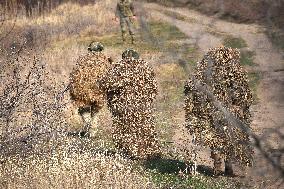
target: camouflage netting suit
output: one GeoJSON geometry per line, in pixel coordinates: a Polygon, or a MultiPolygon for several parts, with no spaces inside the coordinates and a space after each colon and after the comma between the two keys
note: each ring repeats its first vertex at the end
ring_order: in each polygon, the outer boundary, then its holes
{"type": "Polygon", "coordinates": [[[89,51],[86,55],[79,57],[76,65],[70,75],[70,94],[71,98],[75,103],[79,110],[78,110],[83,119],[85,124],[81,134],[85,135],[89,130],[92,122],[97,121],[95,115],[103,106],[106,102],[106,97],[103,90],[98,87],[97,80],[101,78],[105,74],[109,68],[111,64],[112,60],[101,52],[104,48],[98,43],[91,43],[88,49],[89,51]]]}
{"type": "Polygon", "coordinates": [[[231,161],[236,161],[247,166],[252,164],[252,157],[253,151],[250,145],[249,136],[246,132],[239,128],[236,123],[232,118],[232,116],[243,123],[248,130],[251,122],[249,108],[252,103],[252,95],[248,85],[248,80],[245,72],[240,64],[240,54],[238,50],[224,47],[219,48],[211,49],[204,57],[202,61],[198,63],[193,77],[188,80],[185,86],[185,96],[186,126],[192,134],[196,135],[196,142],[200,144],[205,145],[211,148],[212,152],[211,156],[214,160],[214,170],[216,174],[220,174],[221,170],[221,157],[225,158],[225,173],[233,174],[231,161]]]}
{"type": "Polygon", "coordinates": [[[133,3],[132,2],[131,0],[119,0],[117,4],[116,12],[116,16],[120,18],[120,23],[122,35],[123,42],[125,42],[125,36],[128,28],[129,33],[131,37],[132,43],[134,43],[134,29],[133,20],[133,16],[135,16],[133,3]]]}
{"type": "Polygon", "coordinates": [[[105,78],[102,79],[101,82],[106,91],[107,95],[108,105],[112,113],[113,121],[113,134],[112,132],[113,139],[117,147],[132,157],[142,159],[150,158],[159,154],[159,147],[154,125],[153,106],[153,102],[157,94],[157,86],[153,69],[143,60],[134,58],[133,57],[124,57],[121,61],[112,64],[112,67],[105,78]]]}

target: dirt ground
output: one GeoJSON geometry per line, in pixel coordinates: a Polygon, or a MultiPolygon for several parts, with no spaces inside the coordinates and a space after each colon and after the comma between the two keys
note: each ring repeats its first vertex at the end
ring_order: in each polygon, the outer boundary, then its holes
{"type": "MultiPolygon", "coordinates": [[[[224,21],[217,18],[205,16],[196,11],[185,8],[168,8],[155,4],[145,4],[143,9],[150,10],[151,17],[165,21],[177,27],[189,37],[189,42],[197,44],[202,55],[210,48],[213,48],[221,45],[225,36],[228,35],[244,39],[248,45],[247,49],[255,52],[254,60],[255,66],[246,69],[260,73],[260,81],[257,90],[257,94],[258,102],[252,106],[251,111],[253,115],[252,128],[255,133],[260,137],[265,137],[265,141],[274,149],[278,149],[283,148],[283,136],[281,139],[280,134],[284,135],[284,94],[284,53],[274,47],[264,32],[264,28],[255,24],[240,24],[224,21]],[[174,13],[169,16],[164,11],[174,13]],[[279,135],[272,132],[276,128],[279,135]],[[180,17],[171,16],[176,14],[180,17]]],[[[247,168],[243,173],[243,169],[239,169],[237,174],[244,178],[252,187],[269,188],[275,188],[280,187],[279,182],[275,181],[277,175],[260,154],[256,148],[255,153],[255,165],[251,168],[247,168]]],[[[205,165],[212,166],[208,150],[202,150],[199,156],[208,157],[198,161],[205,165]]],[[[177,129],[174,139],[178,145],[181,131],[177,129]]]]}

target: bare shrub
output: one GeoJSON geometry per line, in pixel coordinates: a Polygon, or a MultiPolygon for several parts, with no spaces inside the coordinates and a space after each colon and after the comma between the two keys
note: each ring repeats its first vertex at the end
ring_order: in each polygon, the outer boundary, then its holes
{"type": "Polygon", "coordinates": [[[47,136],[51,138],[54,137],[66,128],[66,123],[64,119],[62,119],[63,111],[63,106],[59,104],[55,101],[56,90],[53,79],[49,77],[45,64],[38,59],[35,52],[27,50],[25,43],[21,43],[21,41],[15,41],[12,45],[12,51],[8,50],[2,49],[1,53],[2,57],[1,68],[1,88],[0,99],[1,113],[0,111],[1,145],[0,150],[5,152],[1,152],[1,159],[10,154],[24,154],[28,151],[22,150],[25,148],[29,149],[32,146],[47,136]],[[18,145],[20,149],[16,149],[18,145]]]}

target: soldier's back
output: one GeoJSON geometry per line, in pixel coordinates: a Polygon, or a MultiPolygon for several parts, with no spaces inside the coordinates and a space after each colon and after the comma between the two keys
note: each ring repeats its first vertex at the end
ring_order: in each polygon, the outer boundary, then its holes
{"type": "Polygon", "coordinates": [[[77,103],[82,104],[86,104],[104,100],[104,94],[97,84],[97,80],[101,77],[106,73],[110,66],[109,57],[105,56],[102,52],[88,52],[87,54],[79,57],[76,65],[70,75],[70,81],[71,85],[70,92],[71,96],[77,103]]]}
{"type": "Polygon", "coordinates": [[[249,135],[241,129],[241,126],[235,124],[234,118],[240,121],[248,128],[250,124],[250,114],[248,109],[252,101],[252,95],[248,85],[247,75],[240,65],[240,56],[238,51],[234,49],[223,47],[210,50],[204,57],[202,61],[198,63],[196,70],[193,77],[187,81],[185,88],[185,96],[186,94],[185,105],[187,127],[191,133],[194,133],[197,137],[198,142],[206,145],[213,149],[219,149],[224,156],[230,157],[244,164],[251,163],[252,155],[252,149],[249,144],[249,135]]]}

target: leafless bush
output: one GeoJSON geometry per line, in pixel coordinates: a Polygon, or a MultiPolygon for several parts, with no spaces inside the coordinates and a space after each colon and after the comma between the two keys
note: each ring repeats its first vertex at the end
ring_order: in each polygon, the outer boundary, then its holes
{"type": "Polygon", "coordinates": [[[2,151],[1,156],[6,156],[12,153],[27,153],[22,148],[30,148],[38,139],[47,138],[45,137],[51,138],[62,131],[66,127],[66,123],[62,115],[63,111],[63,107],[55,101],[53,97],[56,95],[56,91],[54,81],[50,78],[43,62],[38,59],[34,51],[27,51],[25,44],[20,42],[13,42],[16,43],[11,45],[12,51],[4,49],[1,52],[2,58],[0,75],[1,73],[1,85],[0,102],[1,110],[0,114],[1,142],[0,150],[2,151]],[[16,149],[18,144],[20,149],[16,149]],[[6,150],[11,148],[14,150],[6,150]]]}

